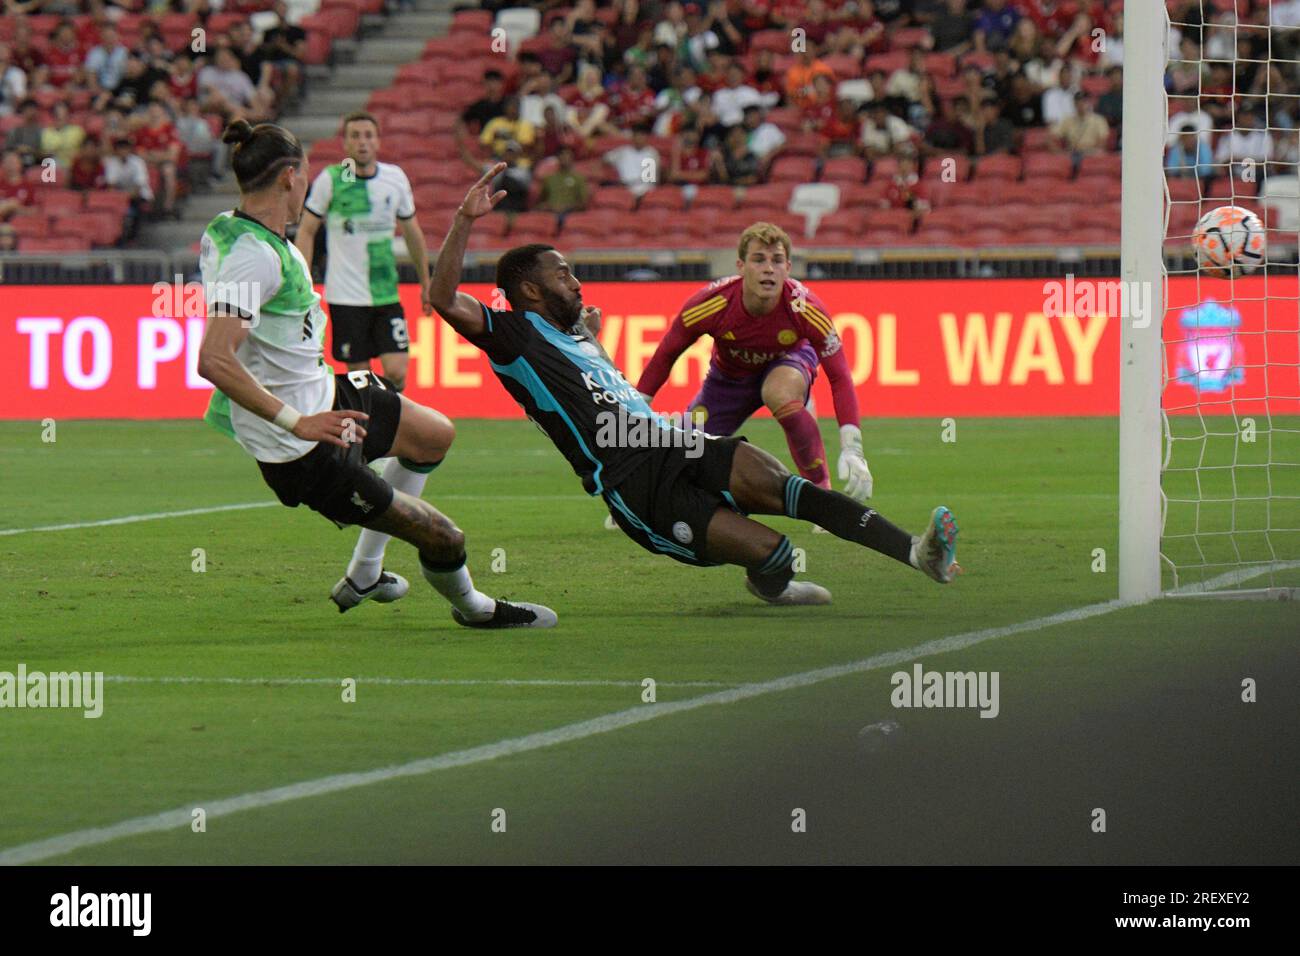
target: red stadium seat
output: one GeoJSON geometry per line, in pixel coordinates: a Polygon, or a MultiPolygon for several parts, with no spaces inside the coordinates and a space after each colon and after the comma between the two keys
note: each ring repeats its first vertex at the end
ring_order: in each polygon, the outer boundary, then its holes
{"type": "Polygon", "coordinates": [[[1109,201],[1113,200],[1118,201],[1121,197],[1121,182],[1118,176],[1081,176],[1076,182],[1079,188],[1087,195],[1091,195],[1095,201],[1104,200],[1109,201]]]}
{"type": "Polygon", "coordinates": [[[632,210],[635,198],[627,188],[620,186],[605,186],[594,189],[589,195],[588,210],[614,210],[622,213],[626,213],[632,210]]]}
{"type": "MultiPolygon", "coordinates": [[[[1081,228],[1088,227],[1094,227],[1113,230],[1117,236],[1119,232],[1121,221],[1121,207],[1117,204],[1093,204],[1080,208],[1074,220],[1074,225],[1081,228]]],[[[1188,207],[1192,213],[1192,222],[1199,217],[1198,207],[1188,207]]]]}
{"type": "Polygon", "coordinates": [[[1170,200],[1176,202],[1198,202],[1201,198],[1201,186],[1199,180],[1192,176],[1182,177],[1169,176],[1166,179],[1170,200]]]}
{"type": "Polygon", "coordinates": [[[1120,232],[1090,227],[1086,229],[1075,230],[1070,236],[1070,243],[1080,245],[1117,246],[1120,241],[1120,232]]]}
{"type": "Polygon", "coordinates": [[[43,253],[60,253],[89,252],[92,244],[84,237],[64,236],[40,238],[25,238],[20,240],[19,251],[32,254],[43,253]]]}
{"type": "Polygon", "coordinates": [[[958,233],[967,231],[974,221],[968,208],[960,207],[935,208],[926,214],[921,224],[921,230],[931,229],[944,230],[950,232],[958,233]]]}
{"type": "Polygon", "coordinates": [[[957,61],[954,55],[947,53],[930,53],[925,55],[923,63],[926,73],[933,77],[950,77],[956,74],[957,61]]]}
{"type": "Polygon", "coordinates": [[[1022,152],[1027,156],[1032,153],[1048,152],[1054,149],[1054,142],[1050,129],[1043,127],[1032,127],[1024,131],[1022,142],[1022,152]]]}
{"type": "Polygon", "coordinates": [[[1247,181],[1239,177],[1223,176],[1214,180],[1207,189],[1205,194],[1207,198],[1213,199],[1222,204],[1229,204],[1244,199],[1250,199],[1257,196],[1259,187],[1258,181],[1247,181]]]}
{"type": "Polygon", "coordinates": [[[462,9],[453,14],[453,28],[467,28],[472,27],[486,31],[490,30],[494,21],[494,16],[492,12],[484,10],[466,10],[462,9]]]}
{"type": "Polygon", "coordinates": [[[1037,179],[1065,180],[1071,178],[1073,170],[1073,165],[1070,156],[1062,153],[1041,152],[1028,154],[1023,160],[1023,175],[1026,180],[1037,179]]]}
{"type": "Polygon", "coordinates": [[[704,185],[699,187],[698,191],[691,203],[691,209],[701,213],[705,210],[717,210],[728,211],[735,207],[735,194],[731,187],[716,185],[704,185]]]}
{"type": "Polygon", "coordinates": [[[898,159],[893,156],[885,156],[873,160],[870,177],[872,182],[890,182],[898,170],[898,159]]]}
{"type": "Polygon", "coordinates": [[[1039,227],[1020,231],[1013,238],[1013,243],[1017,245],[1036,246],[1045,246],[1062,245],[1063,233],[1055,229],[1039,227]]]}
{"type": "Polygon", "coordinates": [[[997,154],[981,158],[975,168],[974,177],[977,181],[982,181],[998,179],[1007,180],[1016,180],[1020,178],[1022,162],[1019,157],[1006,154],[997,154]]]}
{"type": "Polygon", "coordinates": [[[842,209],[850,206],[860,208],[864,206],[874,208],[878,206],[879,202],[887,194],[888,184],[880,181],[873,181],[866,183],[840,183],[840,205],[842,209]]]}
{"type": "Polygon", "coordinates": [[[984,227],[965,234],[961,238],[961,245],[967,247],[984,248],[1004,246],[1008,244],[1011,236],[1004,230],[984,227]]]}
{"type": "Polygon", "coordinates": [[[819,134],[800,130],[789,133],[779,157],[797,156],[802,157],[817,157],[824,139],[819,134]]]}
{"type": "Polygon", "coordinates": [[[567,224],[559,240],[565,250],[584,249],[626,248],[629,244],[625,241],[615,240],[611,242],[610,234],[600,231],[571,228],[567,224]]]}
{"type": "Polygon", "coordinates": [[[1028,229],[1042,228],[1063,230],[1069,227],[1072,221],[1074,206],[1052,205],[1029,206],[1016,221],[1018,227],[1028,229]]]}
{"type": "Polygon", "coordinates": [[[743,196],[736,205],[740,210],[754,209],[774,209],[783,210],[787,208],[792,191],[790,185],[785,183],[769,183],[745,187],[743,196]]]}
{"type": "Polygon", "coordinates": [[[864,231],[864,214],[862,209],[841,209],[824,216],[820,221],[818,227],[818,234],[826,230],[848,230],[860,233],[864,231]]]}
{"type": "Polygon", "coordinates": [[[959,244],[960,233],[958,231],[924,223],[914,236],[916,244],[939,247],[954,246],[959,244]]]}
{"type": "Polygon", "coordinates": [[[861,183],[865,180],[867,169],[863,160],[855,156],[839,156],[828,159],[824,164],[820,181],[840,184],[855,183],[861,183]]]}
{"type": "Polygon", "coordinates": [[[1050,188],[1045,188],[1043,180],[1023,182],[1000,180],[984,181],[983,186],[987,200],[991,205],[1014,204],[1036,205],[1057,200],[1056,190],[1060,183],[1053,182],[1050,188]]]}
{"type": "Polygon", "coordinates": [[[665,210],[680,214],[684,213],[685,209],[681,190],[678,186],[668,185],[655,188],[643,197],[639,206],[637,215],[639,216],[651,210],[665,210]]]}
{"type": "Polygon", "coordinates": [[[925,44],[931,37],[930,31],[924,27],[909,27],[895,30],[891,38],[891,45],[897,50],[908,50],[925,44]]]}
{"type": "Polygon", "coordinates": [[[14,216],[10,221],[14,232],[20,239],[43,238],[50,234],[50,221],[43,214],[14,216]]]}
{"type": "Polygon", "coordinates": [[[877,71],[884,71],[887,75],[908,66],[908,53],[901,51],[896,51],[869,56],[864,60],[862,72],[864,76],[877,71]]]}
{"type": "Polygon", "coordinates": [[[858,59],[849,54],[835,54],[823,58],[823,62],[832,70],[837,80],[854,79],[860,76],[860,68],[858,59]]]}
{"type": "Polygon", "coordinates": [[[52,215],[61,213],[80,212],[83,207],[83,194],[69,189],[48,189],[37,192],[36,200],[44,211],[52,215]]]}
{"type": "Polygon", "coordinates": [[[889,208],[866,211],[864,224],[867,231],[890,231],[896,233],[907,233],[912,231],[914,217],[912,212],[906,209],[889,208]]]}
{"type": "Polygon", "coordinates": [[[751,52],[758,52],[766,49],[777,54],[789,53],[790,45],[790,35],[784,30],[770,29],[757,31],[750,38],[749,48],[751,52]]]}
{"type": "Polygon", "coordinates": [[[798,109],[789,107],[778,107],[770,110],[767,115],[767,119],[788,134],[792,131],[800,129],[802,114],[798,109]]]}
{"type": "Polygon", "coordinates": [[[967,210],[967,214],[970,215],[970,207],[983,207],[990,203],[990,195],[987,188],[975,184],[934,182],[927,182],[929,190],[929,200],[935,208],[961,207],[967,210]]]}
{"type": "Polygon", "coordinates": [[[130,204],[130,198],[128,194],[122,191],[114,190],[95,190],[85,194],[84,204],[87,212],[100,211],[112,213],[120,217],[125,215],[130,204]]]}
{"type": "Polygon", "coordinates": [[[1116,153],[1099,153],[1086,156],[1081,161],[1079,173],[1080,178],[1092,176],[1104,176],[1113,177],[1117,182],[1121,175],[1122,161],[1121,156],[1116,153]]]}
{"type": "Polygon", "coordinates": [[[828,228],[823,224],[818,230],[815,236],[810,239],[806,238],[802,240],[802,244],[813,247],[854,247],[859,246],[862,234],[855,230],[848,230],[841,228],[828,228]]]}

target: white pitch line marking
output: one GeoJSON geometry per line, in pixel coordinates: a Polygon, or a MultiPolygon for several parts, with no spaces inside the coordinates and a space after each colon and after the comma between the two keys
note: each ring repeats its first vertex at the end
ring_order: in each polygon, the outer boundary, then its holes
{"type": "Polygon", "coordinates": [[[979,630],[933,640],[907,649],[879,654],[865,659],[712,692],[682,701],[646,704],[545,731],[374,770],[334,775],[214,801],[198,800],[191,805],[151,815],[129,819],[107,826],[80,830],[0,850],[0,866],[33,863],[121,839],[190,826],[192,806],[203,806],[209,819],[298,800],[484,762],[580,740],[649,721],[714,705],[720,705],[818,684],[836,678],[906,663],[917,658],[952,652],[992,640],[1103,615],[1130,605],[1116,600],[1062,612],[1013,625],[979,630]]]}
{"type": "Polygon", "coordinates": [[[178,517],[269,507],[279,505],[279,501],[261,501],[146,514],[129,515],[115,518],[94,521],[32,527],[0,529],[0,537],[27,533],[59,531],[119,525],[178,517]]]}
{"type": "MultiPolygon", "coordinates": [[[[640,680],[528,679],[465,679],[354,677],[358,685],[406,686],[484,686],[529,687],[642,687],[640,680]]],[[[134,684],[217,684],[259,686],[294,685],[315,685],[338,686],[344,678],[314,677],[259,678],[233,677],[152,676],[108,675],[104,677],[105,683],[134,684]]],[[[661,681],[656,681],[657,687],[706,687],[721,688],[741,686],[734,682],[712,681],[661,681]]]]}
{"type": "MultiPolygon", "coordinates": [[[[9,536],[29,533],[61,531],[130,524],[140,522],[279,506],[279,501],[261,501],[154,513],[131,515],[94,521],[20,528],[0,529],[0,536],[9,536]]],[[[554,495],[503,494],[495,495],[457,494],[439,495],[429,499],[434,505],[441,501],[482,501],[513,500],[534,501],[538,500],[559,501],[585,500],[586,496],[575,492],[574,494],[554,495]]]]}

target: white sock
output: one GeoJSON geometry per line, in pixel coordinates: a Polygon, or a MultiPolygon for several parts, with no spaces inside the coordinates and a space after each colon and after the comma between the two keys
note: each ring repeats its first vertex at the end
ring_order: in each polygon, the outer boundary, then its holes
{"type": "Polygon", "coordinates": [[[475,588],[466,564],[462,557],[462,563],[452,570],[430,569],[421,558],[421,569],[425,578],[433,587],[468,619],[472,621],[482,621],[492,617],[496,607],[496,601],[475,588]]]}
{"type": "Polygon", "coordinates": [[[909,557],[909,561],[912,566],[917,569],[921,568],[918,555],[918,547],[922,538],[914,535],[912,538],[912,543],[909,557]]]}
{"type": "MultiPolygon", "coordinates": [[[[348,578],[360,589],[364,590],[377,582],[381,573],[386,546],[391,536],[385,533],[369,529],[362,529],[347,571],[348,578]]],[[[382,476],[393,488],[420,498],[429,473],[408,469],[397,457],[386,459],[382,476]]]]}

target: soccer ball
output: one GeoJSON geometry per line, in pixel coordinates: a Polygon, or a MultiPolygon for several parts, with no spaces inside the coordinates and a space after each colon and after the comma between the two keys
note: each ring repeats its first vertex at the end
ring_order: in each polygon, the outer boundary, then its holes
{"type": "Polygon", "coordinates": [[[1192,240],[1199,267],[1212,276],[1230,278],[1251,273],[1263,262],[1265,253],[1265,231],[1260,219],[1250,210],[1235,206],[1221,206],[1206,213],[1196,224],[1192,240]]]}

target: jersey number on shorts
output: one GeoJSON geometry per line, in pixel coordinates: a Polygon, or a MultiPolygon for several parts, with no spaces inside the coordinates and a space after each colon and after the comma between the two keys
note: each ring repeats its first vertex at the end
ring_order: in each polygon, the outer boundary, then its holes
{"type": "Polygon", "coordinates": [[[347,375],[351,383],[358,389],[366,387],[373,382],[377,387],[382,389],[386,387],[378,378],[374,378],[370,372],[366,370],[354,370],[348,372],[347,375]]]}
{"type": "Polygon", "coordinates": [[[395,317],[390,319],[393,341],[400,347],[405,348],[409,347],[409,341],[407,327],[404,319],[399,317],[395,317]]]}

